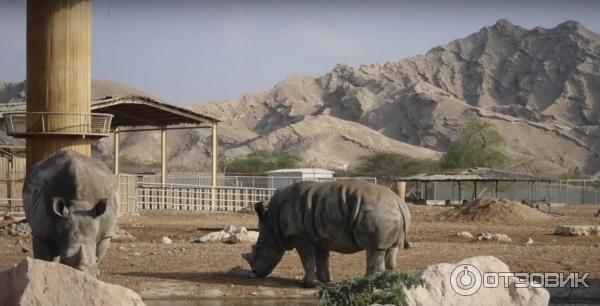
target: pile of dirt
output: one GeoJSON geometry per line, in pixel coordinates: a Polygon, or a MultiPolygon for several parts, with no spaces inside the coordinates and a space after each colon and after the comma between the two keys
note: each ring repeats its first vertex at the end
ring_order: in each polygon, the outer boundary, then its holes
{"type": "Polygon", "coordinates": [[[486,198],[482,198],[468,202],[448,211],[446,211],[438,215],[438,219],[446,221],[467,222],[497,224],[523,224],[529,222],[543,221],[550,219],[549,215],[543,212],[517,202],[504,199],[486,198]]]}

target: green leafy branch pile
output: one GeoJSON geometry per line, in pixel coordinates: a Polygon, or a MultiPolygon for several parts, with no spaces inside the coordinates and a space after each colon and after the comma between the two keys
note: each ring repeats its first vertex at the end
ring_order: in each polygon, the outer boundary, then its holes
{"type": "Polygon", "coordinates": [[[418,277],[405,274],[399,274],[394,272],[386,271],[369,278],[361,277],[352,278],[341,282],[332,287],[321,285],[319,288],[320,306],[368,306],[376,303],[381,304],[406,305],[406,296],[404,290],[419,286],[429,287],[429,284],[424,280],[418,277]]]}

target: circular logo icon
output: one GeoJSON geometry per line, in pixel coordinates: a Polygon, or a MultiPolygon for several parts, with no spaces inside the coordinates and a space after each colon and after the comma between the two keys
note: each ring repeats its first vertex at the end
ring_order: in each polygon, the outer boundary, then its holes
{"type": "Polygon", "coordinates": [[[453,290],[460,295],[467,296],[473,295],[475,293],[479,290],[482,284],[482,277],[481,273],[477,268],[472,265],[467,264],[463,264],[457,266],[452,272],[450,278],[450,283],[453,290]]]}

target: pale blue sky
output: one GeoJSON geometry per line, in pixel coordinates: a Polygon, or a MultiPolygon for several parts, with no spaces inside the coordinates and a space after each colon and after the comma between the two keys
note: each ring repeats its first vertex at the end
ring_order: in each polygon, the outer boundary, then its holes
{"type": "MultiPolygon", "coordinates": [[[[600,1],[395,1],[248,1],[135,0],[94,0],[93,43],[93,77],[118,81],[141,89],[175,104],[186,105],[197,102],[238,97],[247,92],[267,90],[291,74],[318,75],[326,73],[338,63],[353,65],[387,62],[422,53],[437,45],[468,35],[502,18],[528,28],[536,26],[551,27],[566,20],[577,20],[592,31],[600,32],[600,1]]],[[[0,80],[19,81],[25,78],[25,0],[0,0],[0,80]]]]}

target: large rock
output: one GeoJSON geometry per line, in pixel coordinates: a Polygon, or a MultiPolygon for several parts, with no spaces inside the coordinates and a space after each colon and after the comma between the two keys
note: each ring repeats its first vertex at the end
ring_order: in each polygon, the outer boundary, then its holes
{"type": "Polygon", "coordinates": [[[33,259],[28,257],[13,268],[0,272],[0,305],[10,306],[15,305],[46,305],[61,306],[82,305],[99,306],[107,305],[140,306],[145,305],[138,294],[131,290],[123,287],[102,282],[82,272],[61,264],[33,259]]]}
{"type": "Polygon", "coordinates": [[[516,288],[514,281],[510,281],[508,288],[501,287],[495,288],[487,288],[483,286],[473,294],[468,296],[464,296],[457,293],[453,288],[451,284],[451,277],[455,268],[462,269],[463,265],[470,265],[478,269],[482,275],[487,272],[510,272],[509,267],[497,258],[492,256],[479,256],[466,259],[456,264],[444,263],[428,266],[418,275],[423,278],[430,284],[429,288],[423,287],[412,288],[406,292],[406,300],[408,305],[482,305],[490,306],[497,305],[548,305],[550,296],[547,290],[543,288],[516,288]]]}
{"type": "Polygon", "coordinates": [[[556,227],[554,231],[554,235],[573,236],[583,236],[596,235],[600,235],[600,226],[589,226],[569,225],[561,225],[556,227]]]}
{"type": "Polygon", "coordinates": [[[255,243],[258,239],[258,232],[254,231],[249,231],[244,227],[238,227],[230,225],[218,232],[212,232],[203,236],[199,238],[191,238],[189,241],[193,243],[220,242],[234,244],[238,243],[245,242],[255,243]]]}

